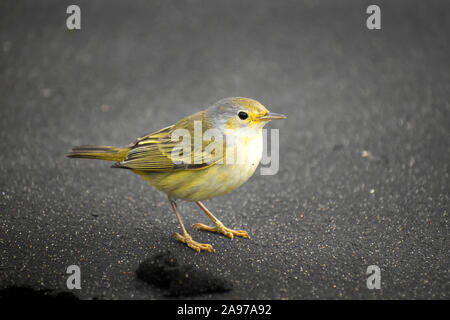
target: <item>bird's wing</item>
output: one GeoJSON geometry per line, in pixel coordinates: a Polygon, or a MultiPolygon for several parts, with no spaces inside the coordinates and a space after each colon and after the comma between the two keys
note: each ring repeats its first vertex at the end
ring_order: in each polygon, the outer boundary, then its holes
{"type": "Polygon", "coordinates": [[[198,113],[184,119],[173,125],[143,136],[137,139],[130,149],[126,158],[122,161],[116,163],[111,167],[120,168],[125,168],[143,171],[162,171],[185,170],[196,170],[208,167],[216,163],[219,159],[205,153],[205,144],[202,145],[202,151],[194,152],[194,148],[193,137],[191,137],[190,152],[184,153],[182,145],[179,140],[172,138],[175,130],[180,129],[185,129],[193,133],[194,120],[205,122],[203,113],[198,113]]]}

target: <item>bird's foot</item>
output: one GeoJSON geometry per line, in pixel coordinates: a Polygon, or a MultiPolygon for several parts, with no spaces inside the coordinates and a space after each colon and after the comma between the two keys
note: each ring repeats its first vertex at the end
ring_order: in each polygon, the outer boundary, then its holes
{"type": "Polygon", "coordinates": [[[230,238],[233,239],[234,236],[239,236],[245,238],[249,238],[248,234],[249,233],[244,230],[235,230],[227,228],[219,221],[217,221],[215,226],[213,227],[209,226],[199,223],[193,225],[192,227],[201,230],[213,232],[217,232],[221,233],[230,238]]]}
{"type": "Polygon", "coordinates": [[[189,247],[193,249],[198,252],[199,252],[203,250],[210,252],[215,252],[214,248],[209,244],[200,243],[193,240],[191,236],[188,233],[183,236],[177,233],[175,233],[175,238],[179,241],[184,243],[189,247]]]}

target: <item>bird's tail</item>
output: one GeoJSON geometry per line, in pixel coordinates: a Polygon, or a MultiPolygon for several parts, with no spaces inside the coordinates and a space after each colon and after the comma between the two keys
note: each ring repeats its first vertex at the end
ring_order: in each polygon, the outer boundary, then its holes
{"type": "Polygon", "coordinates": [[[127,156],[128,152],[131,149],[128,147],[117,147],[94,145],[83,145],[72,148],[72,151],[67,154],[67,157],[74,158],[79,158],[96,159],[112,161],[120,161],[124,160],[127,156]]]}

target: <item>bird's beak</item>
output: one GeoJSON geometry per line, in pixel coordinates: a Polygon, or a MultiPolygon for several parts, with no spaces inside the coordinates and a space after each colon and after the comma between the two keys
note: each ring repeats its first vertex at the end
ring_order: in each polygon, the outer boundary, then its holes
{"type": "Polygon", "coordinates": [[[285,115],[276,113],[268,112],[270,113],[266,113],[264,116],[260,117],[260,120],[265,121],[267,121],[279,119],[286,119],[287,117],[285,115]]]}

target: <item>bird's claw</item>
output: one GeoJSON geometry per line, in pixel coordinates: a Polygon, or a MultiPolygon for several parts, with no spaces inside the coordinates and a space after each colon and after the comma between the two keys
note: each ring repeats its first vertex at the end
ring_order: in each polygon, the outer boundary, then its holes
{"type": "Polygon", "coordinates": [[[183,236],[177,233],[175,233],[175,238],[179,241],[184,243],[189,247],[198,252],[202,251],[202,250],[210,252],[215,252],[214,248],[209,244],[201,243],[194,241],[190,235],[186,234],[183,236]]]}
{"type": "Polygon", "coordinates": [[[233,239],[234,236],[239,236],[245,238],[249,238],[248,233],[247,231],[243,230],[236,230],[230,229],[225,227],[222,223],[218,222],[214,227],[209,226],[199,223],[193,225],[192,228],[198,228],[196,229],[212,232],[217,232],[221,233],[230,238],[233,239]]]}

